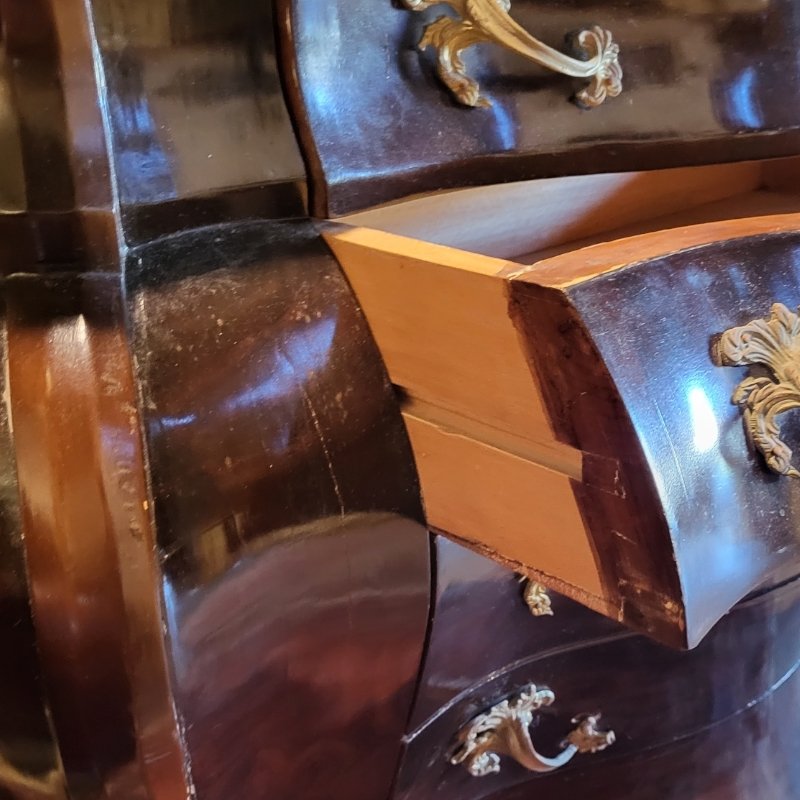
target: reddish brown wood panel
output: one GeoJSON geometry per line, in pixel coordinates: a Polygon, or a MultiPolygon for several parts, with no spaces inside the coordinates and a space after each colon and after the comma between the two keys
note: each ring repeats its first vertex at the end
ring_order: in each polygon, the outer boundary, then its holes
{"type": "Polygon", "coordinates": [[[535,653],[553,650],[579,642],[624,633],[623,627],[556,593],[551,593],[554,616],[534,618],[523,599],[523,583],[520,576],[501,565],[443,536],[435,538],[436,595],[429,648],[426,656],[410,726],[414,730],[421,727],[443,707],[493,672],[535,653]]]}
{"type": "MultiPolygon", "coordinates": [[[[800,702],[800,676],[795,672],[785,683],[758,703],[716,726],[711,726],[693,736],[678,740],[672,745],[645,752],[632,759],[621,759],[594,766],[587,764],[570,775],[547,777],[496,796],[495,800],[529,800],[532,794],[541,800],[563,800],[585,796],[603,800],[745,800],[761,798],[772,800],[794,800],[800,793],[800,773],[795,755],[800,744],[800,731],[794,711],[800,702]]],[[[414,799],[426,800],[423,794],[414,799]]]]}
{"type": "MultiPolygon", "coordinates": [[[[0,413],[0,654],[0,704],[4,710],[0,718],[0,751],[3,755],[3,768],[0,774],[0,796],[11,798],[32,796],[40,800],[67,800],[66,779],[52,724],[52,709],[46,695],[31,606],[30,583],[25,561],[15,444],[8,407],[4,405],[0,413]]],[[[0,336],[3,363],[7,363],[7,332],[4,314],[0,336]]],[[[7,370],[0,373],[0,390],[7,398],[9,390],[7,370]]]]}
{"type": "Polygon", "coordinates": [[[70,798],[113,797],[147,798],[150,794],[185,794],[184,760],[166,672],[158,568],[148,510],[145,470],[134,386],[117,276],[109,274],[66,275],[55,277],[20,275],[7,279],[2,296],[7,309],[7,364],[9,408],[13,425],[24,549],[38,654],[70,798]]]}

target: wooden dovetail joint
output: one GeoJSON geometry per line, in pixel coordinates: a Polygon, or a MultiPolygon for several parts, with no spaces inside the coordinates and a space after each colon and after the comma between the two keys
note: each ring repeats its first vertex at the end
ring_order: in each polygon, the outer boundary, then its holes
{"type": "Polygon", "coordinates": [[[443,4],[453,8],[461,19],[442,15],[426,26],[419,44],[420,49],[434,47],[437,51],[437,71],[440,78],[460,103],[472,107],[488,107],[492,103],[481,94],[477,81],[468,75],[460,53],[477,43],[488,42],[498,44],[543,67],[568,76],[590,80],[575,96],[576,104],[587,109],[598,107],[608,97],[616,97],[622,92],[622,69],[619,62],[619,49],[610,32],[598,26],[584,28],[571,37],[573,46],[586,58],[574,58],[550,47],[532,36],[509,16],[511,0],[403,0],[404,6],[413,11],[422,11],[432,6],[443,4]]]}
{"type": "Polygon", "coordinates": [[[508,755],[528,770],[540,773],[552,772],[566,765],[579,753],[596,753],[615,743],[614,731],[598,731],[599,714],[572,719],[578,725],[564,740],[560,754],[552,758],[539,754],[532,743],[529,731],[535,712],[554,703],[555,695],[548,689],[539,689],[531,683],[515,695],[502,701],[486,712],[476,717],[458,732],[458,747],[449,760],[454,765],[463,764],[470,774],[476,777],[483,777],[500,771],[500,755],[508,755]]]}
{"type": "Polygon", "coordinates": [[[783,476],[800,477],[800,473],[791,463],[792,451],[782,439],[778,416],[786,412],[800,407],[800,317],[782,304],[776,303],[771,308],[769,320],[758,319],[742,326],[729,329],[721,335],[712,347],[712,359],[718,366],[741,366],[758,365],[768,369],[769,375],[749,375],[738,384],[731,401],[742,409],[747,440],[753,448],[762,454],[769,469],[783,476]]]}
{"type": "Polygon", "coordinates": [[[536,617],[549,616],[553,616],[552,602],[546,587],[536,581],[526,580],[523,591],[523,598],[532,615],[536,617]]]}

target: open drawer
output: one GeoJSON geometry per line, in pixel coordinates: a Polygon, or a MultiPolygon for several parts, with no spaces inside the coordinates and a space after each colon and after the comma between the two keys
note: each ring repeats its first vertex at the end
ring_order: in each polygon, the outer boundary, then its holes
{"type": "Polygon", "coordinates": [[[800,416],[770,417],[800,403],[797,378],[800,324],[792,313],[800,301],[800,199],[783,187],[796,185],[796,167],[791,161],[525,183],[434,197],[361,214],[329,227],[326,237],[355,289],[401,397],[431,526],[525,572],[594,609],[671,645],[694,647],[725,612],[752,590],[800,571],[800,481],[790,476],[786,450],[800,435],[800,416]],[[752,332],[722,333],[768,316],[776,302],[786,306],[786,315],[752,332]],[[732,403],[736,391],[746,393],[749,407],[732,403]],[[743,425],[743,409],[754,428],[743,425]],[[784,421],[782,433],[769,426],[784,421]]]}

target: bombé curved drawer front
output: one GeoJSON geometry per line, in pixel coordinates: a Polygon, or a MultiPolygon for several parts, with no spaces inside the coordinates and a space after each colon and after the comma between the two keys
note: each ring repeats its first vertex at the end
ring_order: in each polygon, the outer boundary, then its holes
{"type": "Polygon", "coordinates": [[[525,266],[363,229],[346,229],[328,237],[365,311],[394,383],[402,388],[406,424],[414,450],[429,524],[600,612],[673,646],[694,647],[735,603],[765,583],[785,579],[800,571],[800,483],[790,451],[800,438],[800,384],[800,322],[794,312],[800,302],[800,215],[787,214],[656,232],[573,250],[525,266]]]}
{"type": "Polygon", "coordinates": [[[290,98],[312,171],[315,214],[334,216],[421,191],[543,176],[650,168],[797,153],[800,80],[795,52],[800,34],[793,0],[741,0],[735,3],[707,3],[688,0],[512,0],[284,0],[281,18],[290,98]]]}
{"type": "Polygon", "coordinates": [[[483,682],[463,692],[406,737],[407,746],[398,781],[397,800],[428,798],[472,800],[495,796],[530,781],[531,796],[542,798],[573,796],[565,791],[575,771],[595,770],[595,774],[616,763],[697,735],[764,701],[796,673],[800,652],[800,584],[796,582],[741,604],[719,624],[699,648],[689,653],[673,651],[641,637],[625,633],[536,653],[487,676],[483,682]],[[572,733],[589,714],[593,716],[589,730],[590,741],[576,739],[572,733]],[[584,752],[564,752],[570,741],[583,746],[584,752]],[[511,719],[527,704],[529,717],[511,719]],[[480,724],[481,733],[469,738],[480,724]],[[564,764],[552,763],[560,757],[564,764]]]}
{"type": "Polygon", "coordinates": [[[665,611],[682,617],[687,646],[695,646],[728,608],[775,573],[796,574],[800,563],[797,531],[800,508],[800,483],[792,465],[790,444],[798,442],[800,415],[783,414],[800,404],[800,322],[795,312],[800,302],[800,234],[766,232],[757,236],[718,241],[651,258],[641,251],[644,260],[544,289],[525,280],[510,289],[520,328],[533,341],[550,343],[530,350],[557,436],[596,458],[584,460],[583,484],[575,492],[587,527],[598,532],[597,562],[628,601],[651,614],[661,598],[665,611]],[[658,556],[659,540],[670,550],[676,570],[672,579],[666,577],[671,565],[665,550],[658,556]],[[669,596],[671,579],[681,598],[669,596]]]}

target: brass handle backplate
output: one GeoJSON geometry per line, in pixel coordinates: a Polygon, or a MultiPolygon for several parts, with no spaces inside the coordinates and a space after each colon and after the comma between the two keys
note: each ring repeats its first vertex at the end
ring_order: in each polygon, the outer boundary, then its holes
{"type": "Polygon", "coordinates": [[[608,97],[616,97],[622,90],[622,71],[619,61],[619,48],[609,31],[597,26],[585,28],[574,35],[574,44],[586,59],[572,57],[550,47],[532,36],[509,16],[511,0],[403,0],[406,7],[414,11],[421,11],[435,5],[444,4],[455,10],[460,17],[440,16],[426,27],[419,43],[420,50],[432,46],[437,49],[437,71],[440,78],[461,104],[474,107],[491,105],[490,101],[481,95],[478,83],[467,74],[460,54],[470,46],[483,42],[490,42],[500,45],[541,66],[568,76],[589,79],[589,83],[575,95],[575,100],[581,107],[590,108],[598,106],[608,97]]]}
{"type": "Polygon", "coordinates": [[[758,319],[726,331],[716,340],[712,349],[712,357],[715,363],[721,366],[761,365],[769,374],[748,375],[736,388],[731,401],[743,410],[746,436],[751,446],[763,455],[769,469],[781,475],[800,478],[800,472],[791,464],[792,450],[782,441],[778,416],[792,409],[800,408],[800,317],[778,302],[771,307],[771,314],[768,320],[758,319]]]}
{"type": "Polygon", "coordinates": [[[453,765],[463,764],[472,776],[480,777],[500,772],[500,755],[508,755],[528,770],[541,773],[551,772],[565,766],[579,753],[593,753],[603,750],[615,742],[614,731],[598,731],[599,714],[585,716],[572,720],[577,726],[562,743],[562,751],[553,758],[539,754],[532,742],[529,729],[536,711],[553,703],[556,696],[548,689],[538,689],[532,683],[512,697],[506,699],[474,719],[459,731],[457,749],[450,759],[453,765]]]}

